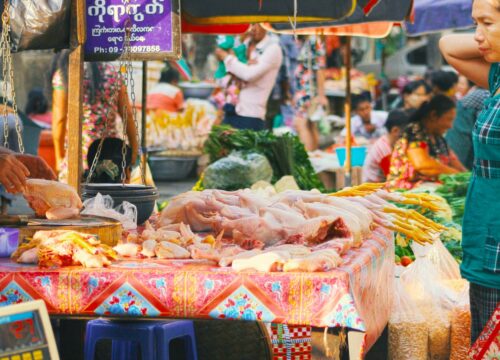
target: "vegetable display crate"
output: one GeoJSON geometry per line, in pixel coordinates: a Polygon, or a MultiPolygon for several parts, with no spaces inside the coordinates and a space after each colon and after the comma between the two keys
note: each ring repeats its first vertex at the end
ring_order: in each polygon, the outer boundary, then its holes
{"type": "Polygon", "coordinates": [[[196,165],[197,161],[197,157],[182,157],[160,156],[149,156],[149,162],[154,180],[175,181],[182,180],[188,177],[191,172],[196,165]]]}

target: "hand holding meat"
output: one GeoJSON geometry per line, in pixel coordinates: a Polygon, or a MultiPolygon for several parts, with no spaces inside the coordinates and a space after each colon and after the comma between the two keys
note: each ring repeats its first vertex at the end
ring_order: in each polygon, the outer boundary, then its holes
{"type": "Polygon", "coordinates": [[[20,161],[16,157],[14,153],[0,153],[0,184],[2,184],[8,192],[13,193],[17,193],[22,192],[25,185],[27,177],[30,175],[30,172],[26,166],[20,161]]]}
{"type": "Polygon", "coordinates": [[[82,207],[82,203],[76,191],[69,185],[54,181],[38,179],[27,179],[23,193],[30,206],[35,212],[37,216],[46,217],[51,220],[64,219],[75,217],[78,215],[82,207]]]}
{"type": "Polygon", "coordinates": [[[58,180],[53,170],[49,166],[44,159],[39,157],[27,154],[16,154],[15,156],[17,160],[18,160],[29,170],[29,174],[30,178],[52,180],[58,180]]]}

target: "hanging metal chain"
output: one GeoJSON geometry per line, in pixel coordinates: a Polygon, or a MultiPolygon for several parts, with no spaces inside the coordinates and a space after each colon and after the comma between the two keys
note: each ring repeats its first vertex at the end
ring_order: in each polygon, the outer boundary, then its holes
{"type": "Polygon", "coordinates": [[[24,147],[23,143],[21,125],[19,117],[15,91],[14,86],[14,70],[10,45],[10,20],[9,16],[10,2],[9,0],[4,0],[4,11],[2,15],[2,31],[0,37],[0,50],[2,58],[3,90],[4,101],[2,114],[3,118],[4,132],[4,146],[8,148],[8,119],[7,98],[11,99],[16,131],[18,139],[19,151],[20,153],[24,153],[24,147]]]}
{"type": "MultiPolygon", "coordinates": [[[[136,129],[136,138],[138,150],[138,157],[141,157],[142,152],[139,135],[139,127],[137,119],[137,111],[135,105],[136,98],[135,89],[135,82],[133,74],[132,59],[132,54],[130,40],[132,33],[132,22],[129,17],[125,22],[125,31],[124,46],[120,60],[124,62],[124,66],[120,62],[120,69],[124,70],[124,80],[126,88],[130,85],[131,93],[130,92],[132,112],[132,119],[128,119],[128,111],[127,107],[128,101],[125,103],[123,111],[123,139],[125,140],[127,133],[127,123],[131,120],[133,121],[136,129]]],[[[139,163],[139,168],[143,185],[146,185],[144,173],[142,166],[142,162],[139,163]]],[[[124,142],[122,149],[122,165],[125,165],[126,145],[124,142]]],[[[125,183],[125,166],[122,172],[122,183],[125,183]]],[[[124,4],[127,5],[130,0],[124,0],[124,4]]],[[[128,142],[131,142],[130,137],[128,142]]]]}

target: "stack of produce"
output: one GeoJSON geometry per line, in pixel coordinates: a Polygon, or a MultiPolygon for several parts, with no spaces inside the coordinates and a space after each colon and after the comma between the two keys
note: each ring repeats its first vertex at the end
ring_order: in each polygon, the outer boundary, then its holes
{"type": "Polygon", "coordinates": [[[237,151],[261,154],[267,158],[273,171],[272,184],[287,175],[292,175],[301,189],[306,190],[316,189],[323,190],[323,186],[309,160],[307,152],[297,136],[290,134],[285,134],[281,136],[277,136],[268,131],[237,130],[228,126],[216,126],[212,130],[208,139],[205,144],[204,150],[210,157],[210,162],[212,163],[231,154],[233,151],[237,151]]]}
{"type": "Polygon", "coordinates": [[[447,201],[451,208],[453,216],[453,221],[461,225],[465,207],[465,199],[470,179],[471,173],[469,172],[449,175],[441,175],[439,179],[442,183],[442,185],[436,189],[436,193],[443,197],[447,201]]]}
{"type": "MultiPolygon", "coordinates": [[[[159,110],[149,112],[147,122],[147,139],[149,147],[160,147],[172,151],[186,151],[201,150],[216,119],[216,112],[214,107],[209,103],[205,101],[193,99],[186,100],[185,110],[181,113],[171,113],[159,110]]],[[[176,155],[182,155],[180,152],[176,155]]]]}
{"type": "Polygon", "coordinates": [[[12,254],[12,258],[21,263],[30,263],[37,264],[42,267],[65,266],[79,265],[90,268],[100,268],[111,264],[111,261],[117,259],[117,255],[115,251],[105,244],[101,244],[97,236],[91,235],[69,230],[51,230],[49,231],[39,231],[35,233],[32,239],[26,243],[21,244],[16,251],[12,254]]]}

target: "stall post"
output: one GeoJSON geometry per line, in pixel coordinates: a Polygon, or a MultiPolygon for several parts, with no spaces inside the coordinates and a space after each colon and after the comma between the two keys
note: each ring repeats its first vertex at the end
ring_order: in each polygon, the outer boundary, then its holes
{"type": "Polygon", "coordinates": [[[145,179],[146,177],[146,172],[147,150],[146,132],[147,122],[147,79],[147,61],[142,61],[142,96],[141,119],[141,146],[142,150],[141,155],[141,164],[142,178],[145,179]]]}
{"type": "Polygon", "coordinates": [[[82,126],[81,122],[82,116],[83,86],[83,66],[84,44],[86,39],[85,0],[74,0],[71,5],[71,26],[70,45],[71,51],[69,55],[68,84],[68,140],[68,184],[80,192],[80,184],[82,165],[82,126]]]}
{"type": "Polygon", "coordinates": [[[351,81],[350,77],[351,67],[351,37],[347,35],[346,40],[346,50],[345,63],[346,73],[345,116],[346,138],[346,157],[344,166],[345,170],[345,185],[350,187],[351,183],[351,120],[351,81]]]}

